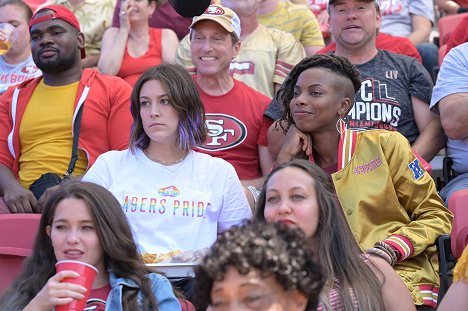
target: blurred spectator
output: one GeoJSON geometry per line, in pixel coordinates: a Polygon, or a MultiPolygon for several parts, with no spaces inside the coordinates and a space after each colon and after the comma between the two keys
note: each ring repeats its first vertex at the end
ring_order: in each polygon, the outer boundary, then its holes
{"type": "MultiPolygon", "coordinates": [[[[288,74],[291,68],[305,56],[304,50],[300,43],[296,41],[292,35],[281,30],[268,28],[258,23],[256,12],[259,4],[260,0],[242,1],[226,1],[222,0],[220,4],[225,5],[225,4],[237,14],[240,20],[241,33],[240,37],[241,45],[238,54],[231,60],[230,69],[231,75],[237,80],[241,81],[251,87],[269,97],[272,98],[277,90],[288,74]]],[[[176,62],[182,65],[192,74],[196,74],[196,69],[191,58],[190,43],[190,36],[186,36],[180,43],[177,51],[176,62]]]]}
{"type": "Polygon", "coordinates": [[[41,72],[34,63],[31,54],[31,49],[28,25],[32,12],[26,3],[21,0],[0,0],[0,23],[8,23],[15,27],[16,31],[16,39],[6,54],[0,56],[0,94],[6,91],[7,87],[26,81],[26,80],[40,76],[41,72]]]}
{"type": "Polygon", "coordinates": [[[444,14],[444,13],[448,15],[468,12],[468,1],[466,0],[435,0],[435,3],[437,6],[438,11],[442,14],[444,14]]]}
{"type": "MultiPolygon", "coordinates": [[[[320,26],[314,14],[305,6],[300,4],[296,4],[289,1],[284,2],[280,0],[264,0],[259,3],[257,11],[257,18],[260,24],[264,25],[270,28],[276,28],[291,33],[297,41],[301,42],[305,50],[307,56],[315,54],[320,49],[324,47],[324,41],[321,32],[320,26]]],[[[230,7],[230,2],[235,2],[235,0],[225,0],[225,5],[230,7]]]]}
{"type": "Polygon", "coordinates": [[[329,43],[330,36],[328,20],[329,17],[327,9],[328,5],[328,0],[289,0],[292,2],[298,4],[303,4],[309,7],[309,9],[313,12],[316,17],[321,29],[322,35],[325,41],[326,45],[329,43]]]}
{"type": "Polygon", "coordinates": [[[35,198],[29,188],[32,183],[52,173],[59,179],[68,171],[73,140],[73,128],[78,116],[83,115],[79,131],[78,152],[74,170],[75,176],[82,175],[94,162],[99,155],[106,151],[125,148],[128,143],[131,120],[128,102],[132,88],[121,79],[100,74],[96,69],[82,68],[81,59],[85,57],[85,37],[80,31],[79,23],[73,13],[63,6],[49,6],[42,9],[31,18],[29,25],[30,29],[32,57],[37,65],[43,72],[43,76],[22,83],[14,88],[9,88],[0,98],[0,195],[3,195],[11,213],[38,212],[57,187],[51,185],[40,198],[35,198]]]}
{"type": "Polygon", "coordinates": [[[453,179],[441,190],[440,194],[447,204],[451,195],[456,191],[468,188],[468,129],[467,125],[468,115],[468,43],[464,43],[452,49],[445,57],[438,75],[437,83],[433,91],[431,103],[431,109],[440,115],[442,125],[448,138],[447,147],[447,156],[451,158],[453,162],[452,168],[455,172],[456,177],[453,179]]]}
{"type": "MultiPolygon", "coordinates": [[[[167,0],[157,0],[155,12],[150,16],[149,22],[149,26],[155,28],[165,28],[172,29],[177,35],[180,41],[184,36],[188,34],[189,28],[193,18],[184,17],[178,14],[170,4],[167,0]]],[[[120,18],[119,14],[121,11],[121,0],[117,0],[117,3],[114,12],[113,18],[112,27],[120,28],[120,18]]]]}
{"type": "Polygon", "coordinates": [[[434,5],[433,0],[379,0],[380,9],[382,17],[380,31],[384,33],[390,34],[395,36],[406,37],[416,46],[422,58],[424,67],[426,68],[434,83],[436,78],[434,68],[438,66],[438,50],[437,46],[429,41],[429,37],[434,23],[434,5]]]}
{"type": "Polygon", "coordinates": [[[272,310],[293,311],[316,310],[323,279],[319,266],[310,255],[308,240],[299,229],[286,228],[283,224],[248,223],[242,226],[234,227],[220,235],[217,241],[196,270],[196,290],[197,306],[199,310],[223,311],[228,310],[272,310]]]}
{"type": "Polygon", "coordinates": [[[193,62],[198,70],[195,79],[205,108],[209,133],[206,142],[198,149],[208,154],[225,159],[233,165],[244,186],[253,186],[260,187],[262,183],[262,176],[270,170],[273,162],[267,149],[267,131],[272,121],[263,114],[270,101],[268,97],[239,81],[232,78],[230,74],[229,67],[232,59],[238,55],[241,44],[239,38],[241,34],[240,21],[236,13],[229,8],[217,5],[211,5],[204,14],[195,18],[191,26],[191,53],[193,62]]]}
{"type": "Polygon", "coordinates": [[[111,26],[112,14],[117,0],[49,0],[39,7],[51,5],[63,5],[70,9],[74,13],[78,20],[82,31],[86,39],[85,43],[86,57],[81,61],[84,68],[97,66],[100,54],[100,53],[104,31],[111,26]]]}
{"type": "MultiPolygon", "coordinates": [[[[397,37],[383,33],[379,33],[376,38],[376,48],[379,50],[386,50],[395,53],[405,55],[412,57],[416,59],[422,64],[422,59],[413,43],[406,38],[402,37],[397,37]]],[[[322,49],[317,52],[319,53],[328,53],[336,50],[336,43],[332,42],[332,43],[322,49]]]]}
{"type": "Polygon", "coordinates": [[[120,16],[120,28],[111,27],[105,31],[102,44],[102,55],[99,60],[98,67],[103,73],[121,77],[133,86],[144,71],[149,68],[164,62],[173,62],[178,44],[178,40],[175,32],[170,29],[151,28],[148,21],[156,7],[156,0],[126,0],[122,2],[120,16]]]}

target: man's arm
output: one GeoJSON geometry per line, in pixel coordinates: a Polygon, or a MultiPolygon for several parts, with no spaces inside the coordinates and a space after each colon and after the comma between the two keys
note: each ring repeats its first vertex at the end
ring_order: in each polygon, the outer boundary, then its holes
{"type": "Polygon", "coordinates": [[[268,131],[268,150],[270,154],[273,159],[277,159],[278,155],[280,151],[286,136],[284,132],[279,123],[281,121],[275,121],[270,127],[268,131]]]}
{"type": "Polygon", "coordinates": [[[89,54],[91,55],[87,55],[86,58],[81,60],[81,64],[83,68],[89,68],[96,67],[98,63],[100,55],[101,54],[89,54]]]}
{"type": "Polygon", "coordinates": [[[439,107],[440,118],[442,126],[445,132],[450,139],[460,140],[461,139],[468,138],[468,128],[467,124],[468,116],[468,93],[454,93],[456,94],[449,95],[441,99],[438,105],[439,107]]]}
{"type": "Polygon", "coordinates": [[[37,201],[32,192],[28,190],[23,188],[19,183],[14,175],[9,168],[2,164],[0,164],[0,195],[4,196],[5,203],[6,203],[11,213],[30,213],[39,212],[37,209],[38,206],[37,201]]]}
{"type": "MultiPolygon", "coordinates": [[[[262,171],[262,175],[264,176],[268,175],[272,167],[274,161],[268,150],[268,147],[259,145],[258,148],[260,166],[262,171]]],[[[264,177],[260,177],[260,178],[249,180],[241,180],[241,184],[245,187],[249,186],[253,186],[258,189],[261,189],[263,185],[264,177]]]]}
{"type": "Polygon", "coordinates": [[[325,46],[304,46],[304,48],[306,56],[311,56],[315,54],[325,46]]]}
{"type": "Polygon", "coordinates": [[[457,12],[460,7],[461,6],[454,1],[450,0],[436,0],[435,2],[438,8],[439,13],[440,12],[444,12],[448,14],[457,14],[457,12]]]}
{"type": "Polygon", "coordinates": [[[303,19],[302,31],[300,41],[304,48],[306,56],[310,56],[316,54],[316,52],[324,47],[325,45],[319,22],[313,12],[308,8],[302,11],[303,19]]]}
{"type": "Polygon", "coordinates": [[[421,43],[430,41],[429,40],[429,36],[432,29],[432,24],[430,20],[425,17],[413,14],[412,16],[411,14],[413,30],[412,32],[408,37],[408,38],[414,45],[421,43]]]}
{"type": "Polygon", "coordinates": [[[259,157],[260,165],[262,172],[263,176],[265,176],[269,174],[273,165],[274,160],[270,153],[269,154],[268,148],[267,146],[263,146],[259,145],[258,148],[259,157]]]}
{"type": "Polygon", "coordinates": [[[175,57],[175,63],[176,63],[184,67],[189,73],[193,75],[196,74],[196,70],[195,66],[192,61],[191,56],[190,39],[190,35],[187,35],[180,41],[178,46],[177,49],[175,57]]]}
{"type": "Polygon", "coordinates": [[[418,127],[420,134],[412,146],[419,154],[423,158],[429,163],[441,149],[445,147],[446,141],[446,137],[442,128],[440,119],[430,111],[427,103],[412,95],[412,103],[415,121],[418,127]]]}

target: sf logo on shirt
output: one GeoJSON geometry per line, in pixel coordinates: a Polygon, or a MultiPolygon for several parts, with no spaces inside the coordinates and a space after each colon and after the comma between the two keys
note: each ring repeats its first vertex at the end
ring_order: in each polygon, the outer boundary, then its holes
{"type": "Polygon", "coordinates": [[[206,124],[208,128],[208,136],[206,142],[197,148],[208,151],[217,151],[229,149],[239,145],[247,138],[247,129],[244,123],[238,119],[232,116],[224,114],[220,114],[206,113],[206,124]]]}

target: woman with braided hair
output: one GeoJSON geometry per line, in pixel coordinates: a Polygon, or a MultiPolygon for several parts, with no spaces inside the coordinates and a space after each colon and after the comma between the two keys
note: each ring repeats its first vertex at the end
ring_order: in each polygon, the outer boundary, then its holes
{"type": "MultiPolygon", "coordinates": [[[[280,164],[295,158],[308,159],[329,174],[346,219],[358,244],[369,253],[382,257],[393,267],[406,284],[419,310],[430,310],[436,306],[439,282],[435,243],[437,236],[450,233],[452,216],[444,206],[436,191],[432,178],[421,166],[411,149],[407,140],[400,133],[382,130],[354,131],[347,129],[345,118],[353,105],[355,94],[362,88],[358,70],[346,58],[330,55],[315,55],[304,59],[294,67],[278,92],[277,98],[283,107],[283,114],[279,123],[285,125],[286,136],[276,161],[280,164]]],[[[384,96],[385,88],[382,84],[380,89],[372,91],[384,96]]],[[[381,106],[371,106],[373,110],[381,106]]]]}

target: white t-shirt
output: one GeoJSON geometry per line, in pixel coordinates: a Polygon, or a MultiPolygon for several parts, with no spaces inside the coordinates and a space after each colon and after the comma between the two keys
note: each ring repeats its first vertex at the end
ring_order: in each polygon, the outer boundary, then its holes
{"type": "Polygon", "coordinates": [[[42,75],[42,71],[38,69],[30,55],[27,59],[20,63],[16,64],[10,64],[4,61],[4,59],[0,56],[0,94],[6,91],[9,86],[18,84],[25,81],[42,75]]]}
{"type": "Polygon", "coordinates": [[[128,150],[107,152],[99,157],[83,178],[83,181],[93,182],[101,185],[110,190],[121,204],[135,235],[135,239],[141,252],[164,253],[175,250],[188,251],[209,248],[215,241],[218,233],[244,221],[252,216],[245,194],[233,166],[224,160],[200,153],[191,150],[183,162],[170,166],[165,166],[149,160],[139,148],[134,155],[128,150]]]}

